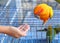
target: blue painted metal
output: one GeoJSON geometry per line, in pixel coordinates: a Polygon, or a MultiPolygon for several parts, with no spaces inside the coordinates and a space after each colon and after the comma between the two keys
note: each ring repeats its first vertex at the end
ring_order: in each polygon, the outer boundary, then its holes
{"type": "MultiPolygon", "coordinates": [[[[4,34],[0,34],[0,43],[48,43],[48,39],[46,39],[46,32],[38,32],[36,31],[37,30],[41,29],[41,26],[42,26],[42,21],[34,17],[34,14],[33,14],[33,8],[29,10],[29,9],[26,10],[26,9],[23,9],[23,8],[18,8],[18,6],[16,6],[16,1],[19,3],[20,3],[19,0],[17,0],[15,1],[15,0],[12,0],[11,3],[9,5],[6,10],[4,10],[3,14],[0,16],[0,25],[12,25],[12,26],[15,26],[18,27],[20,25],[20,20],[18,21],[19,18],[18,18],[18,15],[22,14],[25,15],[25,18],[22,20],[23,22],[21,22],[21,24],[24,24],[25,23],[29,24],[31,28],[30,29],[28,32],[26,37],[21,37],[21,38],[17,39],[10,36],[4,34]],[[19,13],[16,11],[17,9],[22,9],[23,13],[19,13]],[[9,23],[10,23],[15,13],[16,14],[12,24],[9,23]],[[29,17],[27,17],[28,15],[29,17]]],[[[47,22],[46,27],[48,26],[49,24],[52,24],[53,27],[57,24],[60,24],[60,10],[57,10],[55,9],[56,6],[52,8],[54,8],[54,15],[53,18],[47,22]]],[[[56,36],[56,38],[58,37],[58,39],[55,39],[53,40],[53,43],[60,43],[60,35],[56,36]],[[59,37],[58,36],[59,36],[59,37]],[[58,39],[59,39],[59,40],[58,39]]],[[[35,6],[35,4],[38,4],[37,3],[32,1],[32,4],[35,6]]],[[[29,1],[28,1],[29,2],[29,1]]],[[[23,3],[22,3],[23,4],[23,3]]],[[[19,10],[20,11],[20,10],[19,10]]]]}

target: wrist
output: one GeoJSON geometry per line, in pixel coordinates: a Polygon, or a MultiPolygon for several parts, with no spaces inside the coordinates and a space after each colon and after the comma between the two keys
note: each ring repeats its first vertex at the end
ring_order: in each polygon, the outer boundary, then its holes
{"type": "Polygon", "coordinates": [[[10,26],[2,26],[4,27],[1,33],[4,33],[5,34],[9,32],[9,30],[10,26]]]}

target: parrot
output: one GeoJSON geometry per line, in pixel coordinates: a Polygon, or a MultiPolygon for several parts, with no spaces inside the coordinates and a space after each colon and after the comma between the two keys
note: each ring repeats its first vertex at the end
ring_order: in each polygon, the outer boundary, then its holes
{"type": "Polygon", "coordinates": [[[56,33],[55,33],[55,30],[54,29],[52,29],[52,26],[50,25],[50,26],[48,26],[48,29],[46,34],[47,38],[49,40],[49,43],[52,43],[52,41],[56,33]],[[54,30],[54,31],[53,31],[54,30]]]}
{"type": "Polygon", "coordinates": [[[39,19],[43,20],[43,25],[46,24],[46,23],[50,17],[50,20],[53,16],[53,11],[52,7],[44,3],[43,3],[41,4],[36,5],[36,7],[34,9],[34,16],[39,18],[39,19]]]}
{"type": "Polygon", "coordinates": [[[59,33],[60,31],[60,26],[58,27],[52,28],[51,24],[50,26],[49,24],[48,28],[44,28],[43,30],[37,30],[40,31],[46,31],[46,36],[48,37],[46,37],[49,41],[49,43],[52,43],[53,38],[54,40],[55,35],[59,33]]]}
{"type": "Polygon", "coordinates": [[[59,3],[60,3],[60,0],[54,0],[59,3]]]}
{"type": "Polygon", "coordinates": [[[52,28],[52,26],[48,26],[47,35],[45,36],[49,36],[49,42],[52,43],[53,38],[54,40],[55,35],[59,33],[60,31],[60,27],[58,27],[52,28]]]}

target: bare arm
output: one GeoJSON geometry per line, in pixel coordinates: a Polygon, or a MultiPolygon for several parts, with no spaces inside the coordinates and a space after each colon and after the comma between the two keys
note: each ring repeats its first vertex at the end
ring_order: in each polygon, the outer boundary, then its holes
{"type": "Polygon", "coordinates": [[[0,33],[4,33],[8,30],[9,26],[0,26],[0,33]]]}

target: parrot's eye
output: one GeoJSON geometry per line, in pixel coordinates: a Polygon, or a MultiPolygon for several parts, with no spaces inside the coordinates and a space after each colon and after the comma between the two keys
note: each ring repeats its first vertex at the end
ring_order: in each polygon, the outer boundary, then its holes
{"type": "Polygon", "coordinates": [[[41,18],[37,15],[33,15],[38,19],[41,18]]]}

